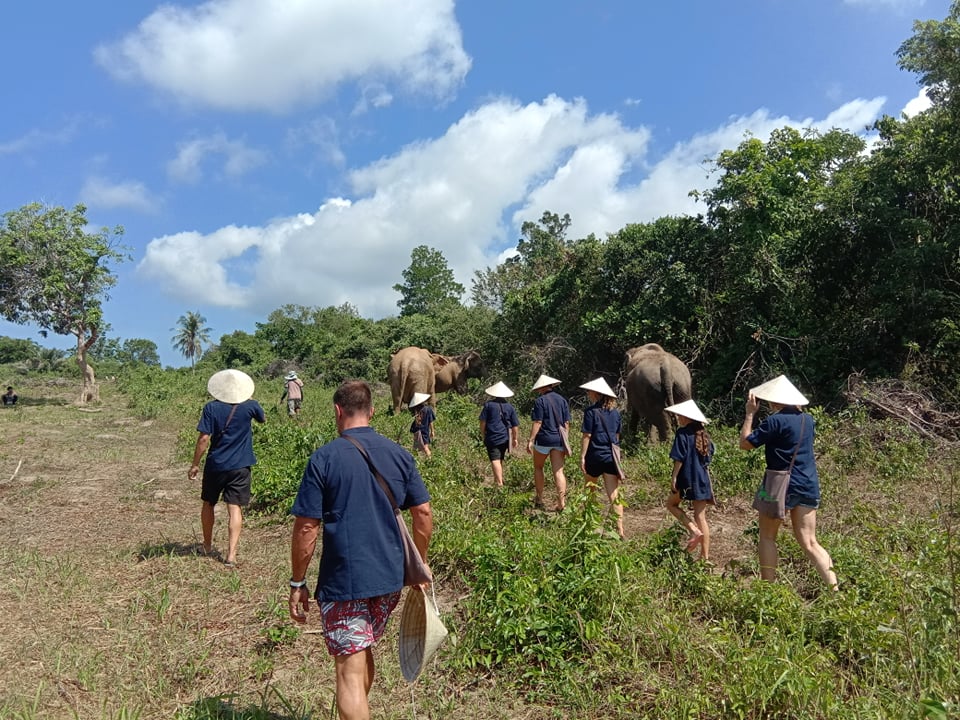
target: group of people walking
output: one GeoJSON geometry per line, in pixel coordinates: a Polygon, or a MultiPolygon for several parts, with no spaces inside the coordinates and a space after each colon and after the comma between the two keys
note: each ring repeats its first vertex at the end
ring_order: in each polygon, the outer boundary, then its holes
{"type": "MultiPolygon", "coordinates": [[[[295,518],[291,543],[290,616],[304,623],[311,596],[306,572],[322,534],[322,549],[314,598],[319,606],[327,648],[335,660],[338,708],[342,717],[368,717],[367,697],[374,677],[373,645],[381,638],[404,585],[402,544],[398,540],[400,511],[411,511],[415,549],[425,564],[433,527],[430,496],[411,454],[370,427],[373,410],[371,389],[365,381],[345,381],[333,396],[338,437],[311,454],[292,511],[295,518]]],[[[816,512],[821,498],[814,457],[815,419],[801,409],[809,402],[784,375],[749,391],[738,445],[745,450],[764,447],[767,471],[753,503],[759,514],[759,554],[761,578],[774,581],[778,560],[776,537],[787,513],[798,542],[828,588],[838,588],[829,553],[816,540],[816,512]],[[768,402],[771,412],[754,428],[760,401],[768,402]]],[[[211,376],[207,389],[214,399],[203,408],[189,479],[199,478],[201,457],[206,453],[201,490],[202,554],[213,554],[214,507],[222,498],[229,511],[227,566],[235,565],[243,509],[250,501],[250,470],[254,462],[251,422],[266,422],[264,410],[253,398],[254,382],[238,370],[223,370],[211,376]]],[[[692,399],[665,408],[677,418],[678,427],[670,453],[673,463],[667,509],[688,530],[687,549],[709,562],[711,540],[706,508],[715,502],[708,468],[716,449],[705,428],[709,421],[692,399]],[[684,510],[683,502],[692,503],[692,518],[684,510]]],[[[624,537],[623,508],[618,495],[625,476],[620,458],[621,421],[616,394],[602,377],[580,385],[590,399],[581,424],[580,467],[591,490],[602,486],[615,514],[619,536],[624,537]]],[[[563,511],[568,497],[564,461],[572,452],[569,436],[570,406],[556,390],[561,380],[542,374],[531,388],[537,395],[531,413],[532,426],[526,449],[534,458],[534,506],[545,510],[545,472],[548,461],[558,497],[554,510],[563,511]]],[[[510,399],[515,393],[501,380],[484,391],[489,396],[479,415],[480,430],[497,486],[503,486],[503,459],[519,445],[519,419],[510,399]]],[[[415,449],[429,454],[435,416],[427,394],[417,393],[410,402],[415,449]]],[[[296,415],[301,385],[292,373],[285,378],[290,413],[296,415]]]]}

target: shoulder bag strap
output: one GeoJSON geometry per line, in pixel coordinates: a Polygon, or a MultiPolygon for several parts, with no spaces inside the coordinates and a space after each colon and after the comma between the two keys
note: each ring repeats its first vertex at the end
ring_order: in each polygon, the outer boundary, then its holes
{"type": "Polygon", "coordinates": [[[597,408],[597,414],[602,424],[610,442],[611,447],[614,443],[615,437],[610,431],[605,418],[603,409],[597,408]]]}
{"type": "Polygon", "coordinates": [[[352,437],[346,434],[341,434],[341,437],[349,441],[358,449],[365,459],[370,469],[389,500],[395,512],[400,511],[393,494],[385,480],[381,474],[373,464],[365,448],[356,440],[352,437]]]}
{"type": "Polygon", "coordinates": [[[563,423],[560,420],[560,416],[558,412],[555,404],[549,396],[552,394],[552,390],[551,393],[547,393],[545,397],[549,406],[552,418],[557,426],[558,430],[563,423]]]}
{"type": "Polygon", "coordinates": [[[228,426],[234,415],[239,405],[240,404],[233,404],[230,412],[224,425],[217,434],[214,441],[211,441],[211,448],[217,447],[222,439],[228,426]]]}
{"type": "Polygon", "coordinates": [[[791,473],[795,462],[796,456],[797,456],[802,439],[805,421],[805,414],[801,412],[801,424],[797,444],[794,450],[788,470],[791,473]]]}

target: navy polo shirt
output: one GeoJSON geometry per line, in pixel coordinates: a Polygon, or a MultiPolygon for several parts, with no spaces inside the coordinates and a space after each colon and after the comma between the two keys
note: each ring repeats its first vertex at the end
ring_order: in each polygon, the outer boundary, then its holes
{"type": "Polygon", "coordinates": [[[218,400],[209,401],[204,407],[197,428],[198,432],[211,436],[211,445],[207,452],[205,470],[226,471],[249,467],[257,463],[253,450],[253,441],[250,422],[254,420],[261,423],[265,422],[264,410],[257,401],[250,399],[236,405],[236,410],[227,424],[231,411],[235,406],[218,400]]]}
{"type": "Polygon", "coordinates": [[[488,400],[484,405],[479,416],[479,420],[485,422],[485,432],[484,443],[491,448],[508,444],[510,428],[519,426],[518,416],[513,405],[505,401],[488,400]]]}
{"type": "Polygon", "coordinates": [[[562,448],[563,444],[559,431],[560,426],[570,421],[570,412],[567,400],[552,390],[537,397],[535,401],[531,415],[531,420],[541,422],[540,430],[534,440],[535,444],[545,447],[562,448]]]}
{"type": "Polygon", "coordinates": [[[791,473],[788,491],[819,498],[820,494],[818,473],[816,468],[814,452],[815,421],[811,414],[801,412],[798,408],[787,407],[765,418],[746,439],[755,447],[764,446],[767,469],[775,470],[788,470],[799,438],[800,442],[791,473]],[[802,439],[800,435],[801,422],[803,426],[802,439]]]}
{"type": "Polygon", "coordinates": [[[614,408],[606,409],[602,407],[602,400],[586,409],[581,428],[581,432],[590,436],[586,457],[592,464],[614,462],[610,443],[619,444],[617,436],[621,431],[621,417],[619,411],[614,408]]]}
{"type": "MultiPolygon", "coordinates": [[[[322,547],[316,595],[318,602],[364,599],[394,592],[403,588],[403,552],[400,535],[391,504],[360,451],[350,441],[340,437],[319,448],[310,457],[291,511],[294,516],[318,519],[323,523],[322,547]]],[[[411,454],[397,444],[368,427],[357,427],[343,432],[361,443],[389,486],[399,507],[405,509],[429,502],[430,497],[411,454]]]]}

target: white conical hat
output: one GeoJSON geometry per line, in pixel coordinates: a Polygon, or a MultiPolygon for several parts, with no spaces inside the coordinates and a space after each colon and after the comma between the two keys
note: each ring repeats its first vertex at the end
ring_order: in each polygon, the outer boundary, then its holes
{"type": "Polygon", "coordinates": [[[412,408],[417,406],[425,402],[431,398],[430,394],[415,392],[408,404],[409,407],[412,408]]]}
{"type": "Polygon", "coordinates": [[[500,381],[494,385],[486,388],[485,393],[493,397],[500,398],[508,398],[513,396],[514,393],[504,382],[500,381]]]}
{"type": "Polygon", "coordinates": [[[692,420],[706,424],[710,422],[704,415],[700,409],[694,401],[691,399],[665,408],[665,411],[688,418],[692,420]]]}
{"type": "Polygon", "coordinates": [[[436,604],[435,597],[429,596],[418,586],[412,586],[407,592],[400,621],[398,645],[400,666],[403,676],[408,683],[413,683],[439,647],[448,633],[440,617],[436,604]]]}
{"type": "Polygon", "coordinates": [[[244,372],[233,369],[228,369],[217,372],[209,378],[207,388],[209,393],[216,399],[229,404],[237,404],[245,401],[252,397],[255,388],[254,381],[244,372]]]}
{"type": "Polygon", "coordinates": [[[808,399],[789,381],[785,375],[781,375],[769,381],[753,388],[750,391],[756,398],[787,406],[803,406],[809,404],[808,399]]]}
{"type": "Polygon", "coordinates": [[[535,390],[545,387],[560,384],[561,381],[544,374],[541,374],[533,385],[532,389],[535,390]]]}
{"type": "Polygon", "coordinates": [[[612,390],[607,382],[604,378],[600,377],[581,385],[580,388],[593,391],[605,396],[617,397],[616,393],[612,390]]]}

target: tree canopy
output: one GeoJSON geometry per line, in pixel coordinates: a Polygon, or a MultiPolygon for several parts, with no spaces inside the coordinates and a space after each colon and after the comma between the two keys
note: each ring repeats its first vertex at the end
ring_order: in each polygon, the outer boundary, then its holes
{"type": "Polygon", "coordinates": [[[397,304],[402,317],[416,314],[430,314],[444,307],[459,303],[464,290],[464,286],[455,281],[454,275],[442,253],[425,245],[421,245],[414,248],[411,254],[411,263],[402,273],[404,282],[394,285],[393,289],[402,295],[397,304]]]}
{"type": "Polygon", "coordinates": [[[108,290],[117,282],[109,265],[128,259],[117,240],[124,233],[121,227],[89,232],[85,207],[78,204],[71,210],[34,203],[5,214],[0,225],[0,316],[14,323],[33,323],[45,330],[61,335],[73,335],[77,341],[76,359],[83,378],[81,401],[85,402],[96,397],[95,375],[87,360],[87,351],[96,340],[102,324],[102,302],[109,297],[108,290]]]}

